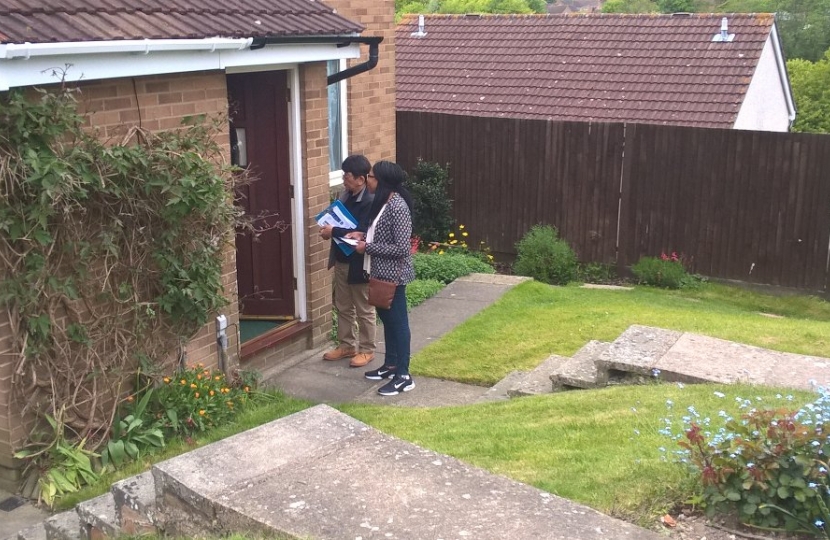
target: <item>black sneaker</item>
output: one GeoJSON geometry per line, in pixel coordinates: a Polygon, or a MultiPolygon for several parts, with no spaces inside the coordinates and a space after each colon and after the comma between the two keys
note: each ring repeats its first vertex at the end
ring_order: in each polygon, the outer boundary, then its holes
{"type": "Polygon", "coordinates": [[[407,392],[415,388],[415,384],[410,375],[404,375],[402,376],[395,376],[393,380],[381,387],[378,391],[379,394],[385,396],[391,396],[396,395],[402,392],[407,392]]]}
{"type": "Polygon", "coordinates": [[[390,379],[394,377],[395,372],[395,368],[384,365],[377,369],[365,372],[364,377],[370,380],[377,380],[390,379]]]}

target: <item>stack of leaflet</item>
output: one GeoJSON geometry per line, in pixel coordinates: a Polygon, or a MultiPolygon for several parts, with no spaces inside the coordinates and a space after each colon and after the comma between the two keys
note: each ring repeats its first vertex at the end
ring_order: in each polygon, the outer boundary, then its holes
{"type": "MultiPolygon", "coordinates": [[[[347,229],[357,229],[357,221],[340,200],[336,200],[328,207],[315,217],[319,226],[323,227],[327,225],[347,229]]],[[[357,241],[352,239],[334,237],[333,239],[338,246],[347,256],[352,254],[357,241]]]]}

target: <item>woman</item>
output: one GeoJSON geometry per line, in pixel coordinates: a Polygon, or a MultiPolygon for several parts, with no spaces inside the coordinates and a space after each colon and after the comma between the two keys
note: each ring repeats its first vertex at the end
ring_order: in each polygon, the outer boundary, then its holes
{"type": "Polygon", "coordinates": [[[365,377],[370,380],[393,379],[378,390],[379,395],[390,396],[414,389],[415,384],[409,373],[410,351],[410,332],[406,302],[406,285],[415,279],[411,250],[412,221],[411,217],[412,201],[410,194],[402,185],[407,175],[399,165],[386,161],[378,161],[367,176],[367,186],[374,199],[369,216],[372,224],[365,235],[358,232],[349,235],[360,240],[356,246],[357,253],[365,253],[364,268],[371,277],[398,284],[390,309],[377,308],[378,315],[383,323],[386,351],[384,364],[379,368],[365,373],[365,377]]]}

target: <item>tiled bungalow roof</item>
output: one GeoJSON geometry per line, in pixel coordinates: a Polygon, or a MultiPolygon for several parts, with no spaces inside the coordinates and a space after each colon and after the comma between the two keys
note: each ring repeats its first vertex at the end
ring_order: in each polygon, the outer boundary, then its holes
{"type": "Polygon", "coordinates": [[[568,15],[498,15],[458,16],[431,15],[425,16],[425,36],[416,38],[417,16],[404,18],[396,30],[396,109],[468,115],[586,121],[624,121],[708,127],[732,127],[767,40],[775,26],[773,14],[698,14],[662,15],[572,14],[568,15]],[[725,15],[728,21],[728,33],[736,35],[732,42],[713,42],[725,15]]]}
{"type": "Polygon", "coordinates": [[[212,37],[235,38],[308,35],[342,35],[363,31],[363,26],[346,19],[318,0],[118,0],[3,0],[0,4],[0,43],[34,43],[134,39],[193,39],[212,37]]]}

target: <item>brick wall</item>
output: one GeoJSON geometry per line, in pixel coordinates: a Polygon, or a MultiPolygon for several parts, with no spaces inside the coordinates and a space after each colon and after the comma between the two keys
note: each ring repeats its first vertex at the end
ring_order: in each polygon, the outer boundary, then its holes
{"type": "MultiPolygon", "coordinates": [[[[371,162],[382,160],[396,161],[395,77],[395,46],[394,39],[395,29],[394,0],[327,0],[326,4],[336,9],[339,14],[366,27],[361,36],[380,36],[384,38],[379,47],[379,58],[377,66],[371,70],[348,79],[348,121],[349,153],[365,154],[371,162]]],[[[361,59],[349,61],[349,67],[364,62],[368,59],[368,45],[361,45],[361,59]]]]}
{"type": "MultiPolygon", "coordinates": [[[[152,131],[171,129],[180,126],[182,117],[197,113],[220,114],[227,112],[227,93],[224,73],[212,72],[180,75],[133,78],[80,83],[82,93],[79,97],[79,109],[88,113],[88,125],[96,129],[103,140],[120,143],[130,127],[138,125],[152,131]]],[[[19,413],[20,405],[15,400],[10,383],[16,357],[12,347],[11,333],[6,312],[0,310],[0,487],[14,491],[19,475],[12,457],[13,450],[25,440],[28,432],[19,413]]],[[[214,323],[210,321],[184,346],[188,363],[201,362],[209,366],[216,366],[218,362],[214,323]]],[[[228,317],[232,330],[238,328],[235,249],[231,240],[224,254],[223,267],[223,284],[230,303],[223,311],[228,317]]],[[[236,353],[238,342],[237,333],[231,330],[228,367],[239,365],[236,353]]],[[[229,156],[227,133],[217,134],[217,139],[224,147],[225,155],[229,156]]]]}

